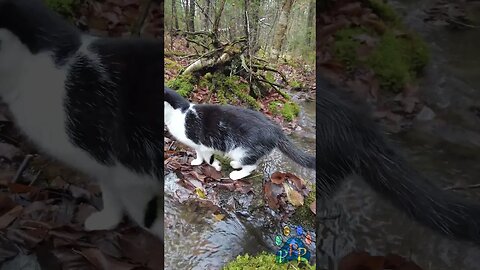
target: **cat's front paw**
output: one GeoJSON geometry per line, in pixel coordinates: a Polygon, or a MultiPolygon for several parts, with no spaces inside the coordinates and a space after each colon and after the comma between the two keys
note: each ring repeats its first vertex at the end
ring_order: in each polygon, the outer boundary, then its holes
{"type": "Polygon", "coordinates": [[[203,162],[202,158],[198,158],[197,156],[197,158],[191,161],[191,165],[193,166],[197,166],[202,164],[203,162]]]}
{"type": "Polygon", "coordinates": [[[245,173],[246,172],[239,170],[241,171],[232,171],[229,175],[229,177],[233,180],[238,180],[247,176],[249,175],[245,173]]]}
{"type": "Polygon", "coordinates": [[[122,216],[112,214],[108,212],[106,212],[102,210],[102,211],[91,214],[85,221],[84,226],[86,231],[105,230],[109,230],[113,229],[121,222],[122,218],[122,216]]]}

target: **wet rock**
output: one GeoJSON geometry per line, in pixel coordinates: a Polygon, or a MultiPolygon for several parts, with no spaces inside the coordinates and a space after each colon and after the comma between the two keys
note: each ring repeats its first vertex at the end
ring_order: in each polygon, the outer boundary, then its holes
{"type": "Polygon", "coordinates": [[[427,106],[423,106],[423,107],[420,112],[419,112],[415,118],[415,120],[420,121],[430,121],[434,119],[436,115],[434,111],[430,108],[427,106]]]}

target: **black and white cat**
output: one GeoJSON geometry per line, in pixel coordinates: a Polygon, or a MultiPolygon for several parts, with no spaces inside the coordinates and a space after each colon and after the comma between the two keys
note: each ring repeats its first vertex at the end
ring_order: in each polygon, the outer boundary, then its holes
{"type": "Polygon", "coordinates": [[[0,96],[9,106],[16,124],[26,136],[45,152],[99,180],[102,192],[103,210],[88,217],[84,225],[87,230],[113,229],[126,214],[140,225],[163,239],[163,174],[163,123],[161,106],[163,78],[163,40],[100,38],[79,33],[76,28],[67,23],[58,15],[44,6],[40,0],[0,0],[0,96]]]}
{"type": "Polygon", "coordinates": [[[231,159],[230,166],[235,169],[240,169],[231,172],[229,176],[233,180],[241,179],[251,174],[257,167],[259,160],[276,148],[301,166],[313,169],[315,168],[315,157],[307,154],[298,149],[286,136],[280,127],[269,120],[259,112],[239,107],[229,105],[193,104],[171,89],[164,87],[164,119],[169,132],[180,142],[196,150],[196,157],[190,165],[199,165],[206,161],[217,170],[221,170],[220,162],[214,158],[214,153],[221,153],[231,159]]]}

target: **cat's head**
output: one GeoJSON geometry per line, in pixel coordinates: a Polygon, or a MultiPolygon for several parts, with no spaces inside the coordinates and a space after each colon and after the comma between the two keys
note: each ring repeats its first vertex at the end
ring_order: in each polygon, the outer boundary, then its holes
{"type": "Polygon", "coordinates": [[[173,110],[179,110],[183,112],[187,110],[190,106],[190,102],[175,91],[165,86],[164,87],[164,110],[165,116],[169,115],[173,110]]]}
{"type": "Polygon", "coordinates": [[[15,68],[15,65],[19,65],[30,62],[32,57],[40,53],[44,52],[48,53],[54,57],[56,62],[72,54],[80,45],[80,36],[77,30],[60,16],[53,11],[46,7],[42,0],[0,0],[0,73],[6,68],[15,68]]]}

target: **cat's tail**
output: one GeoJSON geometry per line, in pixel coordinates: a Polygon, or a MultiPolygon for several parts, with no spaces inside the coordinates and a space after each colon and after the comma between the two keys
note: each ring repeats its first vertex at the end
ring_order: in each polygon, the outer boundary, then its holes
{"type": "Polygon", "coordinates": [[[315,156],[310,155],[304,152],[298,148],[282,133],[280,138],[277,142],[277,147],[281,152],[294,161],[300,165],[307,168],[314,169],[316,168],[316,160],[315,156]]]}
{"type": "Polygon", "coordinates": [[[404,210],[414,218],[420,222],[438,231],[451,236],[480,243],[480,204],[469,201],[453,193],[441,189],[437,187],[414,169],[383,140],[377,137],[377,140],[371,141],[367,147],[359,154],[357,172],[376,190],[391,200],[399,207],[404,210]]]}

